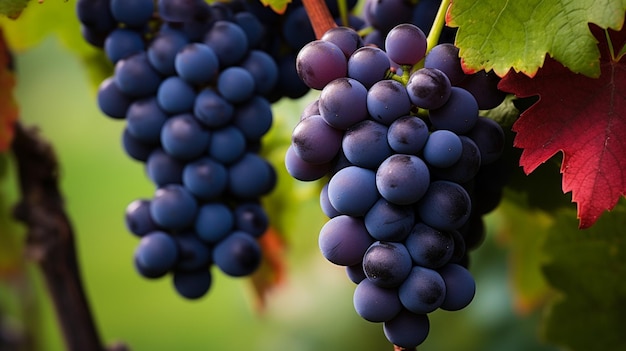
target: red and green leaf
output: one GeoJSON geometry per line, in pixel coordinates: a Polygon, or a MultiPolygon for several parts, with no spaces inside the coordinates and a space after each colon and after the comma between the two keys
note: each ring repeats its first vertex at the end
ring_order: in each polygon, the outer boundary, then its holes
{"type": "Polygon", "coordinates": [[[572,201],[577,203],[581,229],[594,224],[604,210],[611,210],[622,195],[626,194],[626,60],[615,57],[610,49],[608,35],[615,52],[620,51],[626,43],[626,31],[606,31],[592,25],[592,31],[599,42],[601,75],[597,78],[592,78],[573,72],[555,60],[548,58],[543,66],[532,79],[524,74],[511,72],[504,77],[499,86],[502,90],[513,93],[519,97],[539,95],[539,101],[521,115],[513,126],[515,135],[514,146],[523,149],[520,164],[528,175],[558,152],[564,153],[561,167],[563,192],[572,192],[572,201]]]}
{"type": "Polygon", "coordinates": [[[0,152],[6,152],[10,145],[14,134],[14,127],[18,117],[18,105],[13,95],[13,91],[16,83],[14,74],[12,70],[12,56],[0,27],[0,152]]]}

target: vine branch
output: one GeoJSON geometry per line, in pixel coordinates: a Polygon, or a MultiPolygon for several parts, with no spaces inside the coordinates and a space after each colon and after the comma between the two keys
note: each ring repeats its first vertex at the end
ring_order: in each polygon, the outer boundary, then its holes
{"type": "Polygon", "coordinates": [[[58,186],[59,170],[57,159],[51,145],[40,137],[37,128],[27,128],[16,122],[12,150],[16,161],[21,198],[13,211],[15,218],[25,224],[27,228],[25,252],[28,258],[38,264],[42,273],[56,313],[68,351],[126,350],[125,345],[113,345],[110,349],[103,348],[80,277],[75,248],[73,229],[64,208],[64,201],[58,186]]]}
{"type": "Polygon", "coordinates": [[[303,4],[315,33],[316,38],[320,39],[326,31],[337,26],[324,0],[302,0],[303,4]]]}

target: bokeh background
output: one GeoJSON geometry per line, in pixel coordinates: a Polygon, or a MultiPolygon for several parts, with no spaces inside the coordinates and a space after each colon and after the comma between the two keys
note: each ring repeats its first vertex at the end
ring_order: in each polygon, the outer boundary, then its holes
{"type": "MultiPolygon", "coordinates": [[[[310,184],[295,184],[293,197],[288,205],[297,208],[286,229],[286,279],[268,293],[264,310],[260,308],[250,280],[229,278],[215,269],[213,287],[205,297],[192,302],[177,296],[169,279],[147,280],[140,277],[132,266],[132,254],[139,240],[125,229],[123,217],[127,204],[138,198],[152,196],[154,188],[145,175],[142,165],[126,156],[119,141],[124,122],[109,119],[99,112],[95,100],[95,89],[82,62],[51,36],[38,45],[15,55],[18,77],[17,95],[23,124],[39,126],[43,137],[54,145],[61,167],[61,185],[76,234],[79,263],[88,298],[104,341],[109,344],[120,340],[136,351],[178,350],[323,351],[372,351],[393,350],[382,333],[382,325],[365,321],[356,314],[352,306],[353,283],[349,281],[343,269],[326,261],[318,251],[317,234],[324,220],[310,184]]],[[[509,275],[508,250],[498,238],[502,220],[497,211],[486,218],[488,234],[482,246],[472,254],[471,270],[477,281],[477,295],[470,307],[458,312],[437,311],[431,314],[431,334],[419,351],[549,351],[555,348],[542,344],[540,336],[540,309],[523,314],[515,312],[509,275]]],[[[0,283],[0,307],[8,324],[34,332],[38,351],[65,350],[51,304],[36,266],[26,263],[26,279],[16,291],[14,285],[0,283]],[[26,311],[21,307],[25,302],[29,307],[26,311]]],[[[286,128],[295,127],[301,108],[316,95],[312,93],[299,101],[280,101],[274,110],[276,120],[286,128]]],[[[10,162],[0,183],[3,202],[10,205],[17,199],[14,170],[10,162]]],[[[23,227],[13,224],[11,233],[2,233],[3,241],[17,243],[24,239],[23,227]]],[[[294,182],[283,177],[278,182],[294,182]]]]}

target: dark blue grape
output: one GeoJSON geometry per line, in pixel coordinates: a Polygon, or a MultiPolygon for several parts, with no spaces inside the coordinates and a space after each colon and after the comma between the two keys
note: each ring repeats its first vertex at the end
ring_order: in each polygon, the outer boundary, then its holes
{"type": "Polygon", "coordinates": [[[274,59],[268,54],[260,50],[251,50],[244,60],[238,65],[247,70],[253,78],[255,83],[255,91],[259,94],[264,95],[270,93],[275,87],[279,77],[278,67],[274,59]]]}
{"type": "Polygon", "coordinates": [[[350,78],[342,77],[329,82],[323,89],[319,98],[319,109],[321,115],[327,123],[337,129],[344,130],[368,118],[366,103],[367,99],[367,90],[365,86],[358,81],[350,78]]]}
{"type": "Polygon", "coordinates": [[[128,230],[133,234],[139,237],[143,236],[150,232],[158,230],[159,228],[150,215],[150,200],[146,199],[133,200],[126,208],[125,213],[125,223],[128,230]]]}
{"type": "Polygon", "coordinates": [[[162,148],[156,148],[151,152],[146,161],[146,172],[150,180],[158,187],[168,184],[182,184],[182,175],[184,164],[182,161],[165,152],[162,148]]]}
{"type": "Polygon", "coordinates": [[[399,299],[397,289],[390,289],[380,287],[368,279],[363,279],[357,286],[353,295],[353,304],[356,312],[364,319],[371,322],[382,322],[389,321],[399,313],[403,307],[399,299]]]}
{"type": "Polygon", "coordinates": [[[481,166],[490,164],[499,159],[502,154],[504,149],[505,139],[504,132],[501,126],[495,121],[486,117],[479,117],[474,127],[465,135],[474,141],[480,152],[481,166]]]}
{"type": "Polygon", "coordinates": [[[444,300],[446,293],[446,287],[442,277],[437,271],[427,268],[419,266],[413,266],[405,281],[399,286],[399,298],[405,308],[414,313],[419,314],[425,314],[433,311],[440,307],[444,300]]]}
{"type": "Polygon", "coordinates": [[[160,107],[165,111],[171,114],[187,113],[191,111],[194,105],[196,97],[196,92],[192,86],[177,76],[171,76],[162,81],[158,89],[156,97],[160,107]]]}
{"type": "Polygon", "coordinates": [[[198,208],[197,216],[195,220],[194,227],[195,231],[200,239],[208,243],[213,244],[218,242],[227,236],[234,229],[235,219],[232,211],[226,204],[219,202],[209,202],[202,205],[198,208]]]}
{"type": "Polygon", "coordinates": [[[236,106],[232,123],[241,131],[249,142],[254,142],[258,141],[269,131],[273,121],[272,109],[270,103],[264,98],[260,96],[255,96],[248,101],[240,105],[236,106]]]}
{"type": "Polygon", "coordinates": [[[244,202],[236,206],[234,210],[235,222],[235,229],[245,232],[256,238],[260,237],[265,233],[269,226],[269,217],[261,204],[253,201],[247,201],[249,202],[244,202]]]}
{"type": "Polygon", "coordinates": [[[427,337],[430,330],[430,325],[428,317],[426,314],[416,314],[404,309],[391,320],[383,323],[383,330],[386,337],[393,344],[406,349],[413,349],[424,342],[427,337]]]}
{"type": "Polygon", "coordinates": [[[447,77],[452,85],[456,86],[468,76],[464,72],[461,65],[459,53],[459,49],[450,43],[442,43],[433,47],[426,56],[424,62],[424,68],[434,68],[443,72],[447,77]]]}
{"type": "Polygon", "coordinates": [[[163,149],[172,156],[184,160],[189,160],[199,156],[205,152],[210,142],[210,132],[202,128],[195,118],[190,114],[182,114],[171,117],[164,125],[161,132],[161,141],[163,149]]]}
{"type": "Polygon", "coordinates": [[[355,216],[363,216],[379,198],[379,195],[376,188],[376,174],[371,170],[356,166],[350,166],[340,170],[332,176],[329,182],[328,193],[329,200],[332,206],[340,213],[355,216]]]}
{"type": "Polygon", "coordinates": [[[404,154],[419,155],[429,136],[428,126],[426,124],[422,119],[412,116],[403,116],[394,121],[389,127],[387,137],[389,145],[395,152],[404,154]]]}
{"type": "Polygon", "coordinates": [[[268,193],[273,189],[275,182],[275,173],[271,164],[257,154],[248,152],[239,160],[228,168],[228,191],[233,195],[239,198],[246,199],[252,199],[257,198],[268,193]]]}
{"type": "Polygon", "coordinates": [[[99,86],[97,94],[97,100],[98,106],[103,113],[111,118],[122,119],[126,117],[127,111],[133,100],[121,91],[114,81],[114,77],[109,77],[102,81],[99,86]]]}
{"type": "Polygon", "coordinates": [[[320,39],[322,40],[331,42],[339,47],[342,51],[347,59],[359,48],[363,47],[364,43],[361,37],[353,28],[344,26],[338,26],[330,29],[326,31],[320,39]]]}
{"type": "Polygon", "coordinates": [[[368,248],[363,257],[363,269],[368,279],[378,286],[385,288],[391,288],[399,286],[403,283],[411,271],[412,261],[410,256],[404,244],[395,242],[376,241],[368,248]]]}
{"type": "Polygon", "coordinates": [[[351,266],[361,262],[364,254],[372,243],[373,239],[369,235],[361,218],[344,215],[340,215],[332,218],[324,224],[320,231],[318,241],[320,250],[323,256],[329,261],[334,264],[342,266],[351,266]]]}
{"type": "Polygon", "coordinates": [[[294,178],[301,181],[314,181],[319,179],[326,175],[331,169],[332,165],[331,163],[321,164],[314,164],[306,162],[299,157],[291,145],[286,149],[284,161],[287,172],[294,178]]]}
{"type": "Polygon", "coordinates": [[[443,181],[439,180],[431,183],[427,191],[418,203],[417,208],[418,214],[425,224],[437,229],[444,230],[452,230],[457,229],[464,225],[471,213],[471,200],[466,190],[458,184],[448,181],[443,181]]]}
{"type": "Polygon", "coordinates": [[[474,297],[476,288],[475,281],[470,272],[465,268],[460,265],[454,264],[448,264],[438,270],[446,286],[446,295],[441,306],[442,309],[450,311],[454,311],[462,309],[471,303],[474,297]]]}
{"type": "Polygon", "coordinates": [[[217,77],[219,68],[219,62],[216,53],[208,45],[201,43],[190,43],[182,48],[177,54],[174,62],[176,73],[184,80],[192,84],[202,84],[209,83],[217,77]]]}
{"type": "Polygon", "coordinates": [[[314,115],[300,121],[293,130],[292,135],[292,146],[300,158],[309,163],[316,164],[328,163],[334,159],[340,150],[342,143],[343,132],[327,124],[321,115],[314,115]]]}
{"type": "Polygon", "coordinates": [[[159,107],[155,97],[146,98],[134,101],[129,107],[126,113],[127,127],[129,132],[135,137],[143,142],[151,144],[158,144],[160,140],[161,129],[169,116],[159,107]]]}
{"type": "Polygon", "coordinates": [[[402,83],[394,80],[381,80],[370,87],[367,94],[367,108],[371,118],[378,122],[388,126],[397,119],[410,113],[411,103],[407,90],[402,83]]]}
{"type": "Polygon", "coordinates": [[[130,133],[127,128],[124,128],[122,135],[122,146],[127,155],[134,159],[138,161],[145,162],[154,149],[153,145],[145,143],[139,140],[130,133]]]}
{"type": "Polygon", "coordinates": [[[369,46],[365,46],[358,49],[349,57],[347,64],[347,76],[356,80],[363,84],[366,89],[368,89],[377,82],[383,80],[386,76],[391,66],[388,56],[383,50],[377,47],[369,46]]]}
{"type": "Polygon", "coordinates": [[[134,30],[122,28],[117,28],[108,35],[104,43],[104,50],[106,55],[111,62],[115,63],[121,59],[131,56],[131,55],[143,52],[145,48],[145,44],[141,34],[134,30]]]}
{"type": "Polygon", "coordinates": [[[461,184],[471,181],[478,173],[482,164],[481,155],[479,148],[469,137],[462,135],[458,137],[460,138],[462,145],[462,154],[458,161],[449,167],[441,168],[431,167],[431,173],[434,178],[452,181],[461,184]]]}
{"type": "Polygon", "coordinates": [[[217,82],[217,90],[220,94],[223,97],[228,101],[235,104],[238,103],[242,103],[252,98],[256,88],[254,79],[250,72],[243,68],[238,66],[233,66],[227,68],[220,73],[217,82]]]}
{"type": "Polygon", "coordinates": [[[411,102],[418,107],[426,109],[436,109],[442,107],[448,100],[452,92],[452,87],[448,78],[442,71],[434,68],[422,68],[412,73],[406,86],[406,89],[411,102]]]}
{"type": "Polygon", "coordinates": [[[203,157],[185,165],[182,176],[183,184],[193,195],[202,200],[210,200],[219,197],[226,190],[228,179],[228,171],[222,164],[207,157],[203,157]]]}
{"type": "Polygon", "coordinates": [[[207,269],[199,269],[192,271],[174,271],[173,276],[173,284],[177,292],[182,296],[188,299],[197,299],[205,295],[209,291],[212,284],[212,273],[207,269]]]}
{"type": "Polygon", "coordinates": [[[176,263],[179,256],[178,247],[174,238],[165,232],[159,231],[155,231],[147,234],[142,237],[135,251],[136,264],[152,276],[156,277],[166,274],[169,270],[173,268],[176,263]]]}
{"type": "Polygon", "coordinates": [[[360,262],[356,264],[351,266],[346,266],[346,273],[348,277],[353,283],[358,284],[362,281],[366,279],[366,276],[363,270],[362,263],[363,262],[360,262]]]}
{"type": "Polygon", "coordinates": [[[110,6],[111,12],[114,18],[118,21],[132,27],[140,27],[145,25],[151,19],[154,9],[154,4],[153,0],[110,0],[110,6]]]}
{"type": "Polygon", "coordinates": [[[258,268],[261,262],[262,255],[261,248],[257,241],[250,235],[241,231],[234,231],[221,241],[214,247],[213,254],[214,263],[227,275],[237,277],[250,275],[258,268]]]}
{"type": "Polygon", "coordinates": [[[458,162],[462,155],[463,149],[463,145],[460,138],[453,132],[446,130],[437,130],[431,133],[423,149],[423,159],[430,165],[441,168],[449,167],[458,162]]]}
{"type": "Polygon", "coordinates": [[[157,189],[150,207],[150,212],[153,219],[158,225],[166,229],[176,230],[185,228],[191,225],[195,219],[198,206],[196,200],[190,192],[181,185],[175,184],[169,184],[157,189]]]}
{"type": "Polygon", "coordinates": [[[336,45],[328,41],[316,40],[305,45],[299,52],[296,58],[296,68],[299,78],[309,87],[317,90],[321,90],[330,82],[338,78],[346,76],[347,68],[347,61],[341,49],[336,45]]]}
{"type": "Polygon", "coordinates": [[[194,116],[204,125],[211,128],[217,128],[227,125],[233,118],[235,108],[231,103],[227,101],[214,90],[211,88],[205,88],[197,94],[194,104],[194,116]]]}
{"type": "Polygon", "coordinates": [[[200,269],[208,269],[211,262],[211,251],[208,245],[198,238],[195,233],[191,232],[178,233],[174,238],[178,247],[178,251],[179,253],[177,261],[174,268],[178,271],[194,271],[200,269]]]}
{"type": "Polygon", "coordinates": [[[385,39],[385,50],[392,61],[400,65],[414,65],[423,59],[426,53],[427,42],[426,41],[426,36],[420,28],[410,23],[403,23],[397,25],[390,30],[385,39]]]}
{"type": "Polygon", "coordinates": [[[433,269],[438,268],[446,264],[452,257],[455,251],[455,242],[452,233],[435,229],[423,223],[417,223],[412,229],[406,238],[405,244],[415,264],[424,267],[433,269]]]}
{"type": "Polygon", "coordinates": [[[164,75],[173,75],[176,73],[175,68],[175,58],[177,54],[184,46],[188,44],[189,40],[183,33],[177,30],[172,30],[164,31],[162,30],[150,43],[147,49],[147,53],[148,59],[154,69],[164,75]]]}
{"type": "Polygon", "coordinates": [[[244,58],[248,51],[249,47],[247,36],[243,29],[235,23],[223,20],[219,20],[214,23],[211,29],[204,38],[204,43],[211,47],[217,55],[222,68],[234,65],[235,64],[244,58]]]}
{"type": "Polygon", "coordinates": [[[478,105],[474,97],[467,90],[457,87],[451,87],[451,94],[447,101],[439,108],[429,110],[429,117],[432,124],[435,129],[446,129],[459,134],[463,134],[471,130],[478,118],[478,105]]]}
{"type": "Polygon", "coordinates": [[[224,164],[228,165],[233,163],[240,159],[245,153],[247,144],[244,135],[238,128],[231,126],[227,126],[219,129],[213,130],[208,149],[208,155],[215,160],[224,164]]]}
{"type": "Polygon", "coordinates": [[[325,183],[320,192],[320,207],[322,211],[328,218],[332,218],[337,216],[341,214],[332,206],[328,197],[328,183],[325,183]]]}
{"type": "Polygon", "coordinates": [[[396,205],[388,202],[384,199],[379,199],[370,209],[366,214],[364,218],[365,226],[372,237],[378,240],[385,241],[401,241],[405,239],[410,232],[414,225],[415,219],[413,207],[396,205]]]}
{"type": "Polygon", "coordinates": [[[429,187],[430,181],[430,175],[427,165],[418,157],[413,155],[395,154],[385,159],[376,172],[376,186],[382,197],[392,203],[400,205],[407,205],[412,204],[421,199],[429,187]]]}

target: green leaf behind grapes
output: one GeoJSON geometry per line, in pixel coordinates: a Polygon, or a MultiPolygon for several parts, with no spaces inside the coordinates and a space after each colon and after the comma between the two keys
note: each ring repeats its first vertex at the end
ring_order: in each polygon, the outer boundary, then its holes
{"type": "Polygon", "coordinates": [[[260,0],[261,2],[264,6],[268,6],[275,12],[279,14],[283,14],[286,10],[289,3],[291,3],[291,0],[260,0]]]}
{"type": "Polygon", "coordinates": [[[574,210],[562,211],[556,216],[556,220],[545,241],[544,251],[549,260],[542,269],[550,285],[563,294],[555,300],[544,321],[544,336],[549,342],[567,347],[571,350],[626,350],[626,340],[623,333],[623,327],[626,323],[626,243],[624,232],[626,226],[626,207],[622,202],[614,211],[600,218],[594,226],[585,230],[579,230],[574,210]]]}
{"type": "Polygon", "coordinates": [[[448,26],[458,27],[456,41],[464,66],[468,71],[491,70],[502,76],[512,69],[532,77],[543,64],[546,53],[574,72],[596,78],[600,73],[599,60],[600,56],[595,39],[588,28],[588,22],[594,23],[603,28],[621,29],[626,9],[626,0],[558,0],[552,1],[534,0],[522,1],[500,0],[452,0],[447,19],[448,26]]]}
{"type": "Polygon", "coordinates": [[[2,0],[0,3],[0,14],[12,19],[18,18],[23,10],[27,5],[30,0],[2,0]]]}

